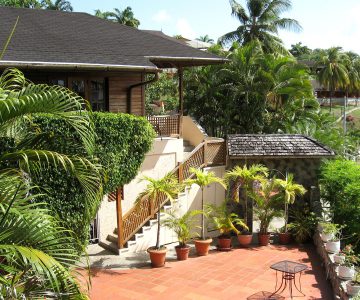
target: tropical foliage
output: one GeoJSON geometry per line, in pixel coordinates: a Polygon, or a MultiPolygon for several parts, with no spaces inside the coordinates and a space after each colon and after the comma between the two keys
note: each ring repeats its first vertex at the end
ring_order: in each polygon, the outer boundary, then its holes
{"type": "Polygon", "coordinates": [[[113,8],[115,9],[111,12],[107,11],[104,12],[100,10],[99,9],[95,11],[95,16],[99,17],[100,18],[105,19],[121,24],[132,27],[138,28],[139,24],[140,26],[140,21],[134,17],[134,14],[131,7],[127,7],[123,10],[119,10],[118,8],[113,8]]]}
{"type": "Polygon", "coordinates": [[[1,296],[10,299],[22,296],[32,298],[46,297],[55,298],[85,298],[74,276],[76,274],[71,269],[77,261],[78,257],[77,247],[81,247],[70,232],[61,227],[58,220],[50,216],[43,204],[33,204],[41,191],[41,186],[34,186],[33,178],[46,168],[63,169],[81,187],[84,201],[88,207],[92,207],[101,201],[102,193],[101,174],[100,167],[84,157],[64,154],[47,149],[48,133],[35,133],[30,130],[28,124],[32,122],[33,116],[39,113],[47,113],[62,118],[79,136],[77,143],[90,156],[94,150],[94,133],[90,116],[83,108],[85,104],[83,99],[65,88],[34,84],[27,81],[20,71],[13,69],[7,69],[0,78],[0,202],[0,266],[1,296]]]}
{"type": "MultiPolygon", "coordinates": [[[[178,183],[177,178],[173,174],[169,173],[163,177],[159,179],[155,179],[147,176],[143,176],[140,180],[140,182],[147,182],[147,186],[145,190],[139,194],[136,200],[136,205],[140,205],[146,198],[151,203],[152,207],[155,207],[157,202],[161,196],[173,202],[174,199],[180,191],[182,187],[178,183]]],[[[160,210],[157,214],[157,218],[158,222],[157,227],[157,235],[156,244],[154,249],[158,250],[161,249],[160,242],[160,227],[161,225],[160,210]]]]}
{"type": "Polygon", "coordinates": [[[70,1],[62,0],[54,0],[56,1],[48,0],[0,0],[0,6],[6,6],[17,7],[26,8],[45,9],[50,10],[69,11],[73,11],[73,7],[71,5],[70,1]]]}
{"type": "Polygon", "coordinates": [[[232,14],[240,23],[239,27],[234,30],[222,36],[219,40],[219,42],[226,45],[235,41],[241,45],[245,45],[256,40],[260,42],[263,50],[267,53],[279,53],[286,54],[288,52],[283,45],[281,39],[277,36],[279,29],[294,30],[300,30],[301,27],[297,21],[289,18],[281,18],[280,15],[291,8],[291,0],[246,0],[246,8],[234,0],[230,0],[232,14]]]}
{"type": "MultiPolygon", "coordinates": [[[[205,187],[213,183],[217,183],[219,184],[224,188],[226,188],[226,186],[221,178],[217,177],[214,172],[209,172],[198,169],[192,168],[190,168],[190,172],[196,177],[185,180],[184,184],[188,186],[195,185],[196,185],[200,188],[201,192],[201,205],[202,211],[205,211],[204,192],[205,187]]],[[[201,239],[204,240],[205,238],[205,216],[203,213],[201,216],[201,239]]]]}

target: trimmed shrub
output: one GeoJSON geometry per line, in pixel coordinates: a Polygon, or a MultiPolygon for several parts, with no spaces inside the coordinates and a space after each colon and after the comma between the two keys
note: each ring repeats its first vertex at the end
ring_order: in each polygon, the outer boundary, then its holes
{"type": "MultiPolygon", "coordinates": [[[[151,148],[155,133],[152,127],[145,118],[124,114],[93,112],[93,119],[96,136],[95,149],[92,157],[88,157],[91,161],[101,164],[104,170],[104,193],[113,192],[117,187],[129,183],[136,175],[147,153],[151,148]]],[[[37,175],[34,179],[35,183],[41,183],[41,187],[45,186],[45,196],[38,201],[47,201],[53,214],[58,216],[64,227],[72,230],[85,246],[87,242],[90,222],[95,216],[98,209],[99,203],[94,203],[94,207],[86,208],[82,189],[74,178],[60,169],[50,169],[37,175]]],[[[32,126],[35,131],[47,135],[47,148],[56,151],[67,154],[83,156],[88,156],[84,149],[79,147],[79,137],[62,119],[45,115],[34,117],[32,126]]]]}
{"type": "MultiPolygon", "coordinates": [[[[321,170],[321,195],[323,199],[329,203],[334,217],[333,222],[339,224],[346,225],[346,226],[343,232],[347,238],[346,243],[358,243],[360,236],[360,165],[357,163],[352,161],[339,159],[332,161],[328,161],[323,164],[321,170]]],[[[356,245],[357,252],[360,252],[360,245],[356,245]]]]}

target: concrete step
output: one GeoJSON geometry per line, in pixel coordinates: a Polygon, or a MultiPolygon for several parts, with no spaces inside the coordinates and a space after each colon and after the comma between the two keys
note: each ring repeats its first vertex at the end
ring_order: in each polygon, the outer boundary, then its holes
{"type": "Polygon", "coordinates": [[[192,146],[184,146],[183,149],[184,152],[192,152],[195,148],[192,146]]]}
{"type": "Polygon", "coordinates": [[[99,245],[105,249],[108,250],[113,253],[117,255],[119,255],[120,252],[118,248],[116,243],[106,240],[104,241],[99,242],[99,245]]]}
{"type": "Polygon", "coordinates": [[[184,147],[191,146],[192,146],[190,142],[187,140],[183,140],[183,145],[184,147]]]}

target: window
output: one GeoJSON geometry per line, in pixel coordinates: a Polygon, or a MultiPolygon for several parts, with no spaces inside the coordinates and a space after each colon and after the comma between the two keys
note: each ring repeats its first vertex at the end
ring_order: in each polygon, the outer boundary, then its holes
{"type": "Polygon", "coordinates": [[[105,84],[105,80],[103,79],[101,80],[90,80],[90,85],[89,90],[90,88],[89,98],[91,105],[93,111],[106,111],[106,103],[105,84]]]}

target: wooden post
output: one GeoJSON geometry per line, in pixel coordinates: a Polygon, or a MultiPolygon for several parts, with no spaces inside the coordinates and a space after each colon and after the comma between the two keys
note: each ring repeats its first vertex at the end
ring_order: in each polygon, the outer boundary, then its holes
{"type": "Polygon", "coordinates": [[[203,153],[203,161],[205,166],[207,166],[208,162],[207,161],[207,142],[208,141],[204,140],[204,144],[203,148],[204,146],[203,150],[204,148],[203,153]]]}
{"type": "Polygon", "coordinates": [[[183,164],[181,163],[179,163],[178,173],[179,183],[182,183],[183,181],[183,164]]]}
{"type": "Polygon", "coordinates": [[[183,104],[183,71],[182,67],[179,67],[178,69],[179,87],[179,137],[182,137],[182,122],[184,109],[183,104]]]}
{"type": "Polygon", "coordinates": [[[121,191],[119,187],[116,191],[116,202],[117,220],[117,226],[118,230],[117,231],[118,235],[118,239],[117,243],[118,249],[119,249],[123,248],[124,244],[124,235],[123,220],[122,211],[121,200],[122,202],[121,191]]]}

